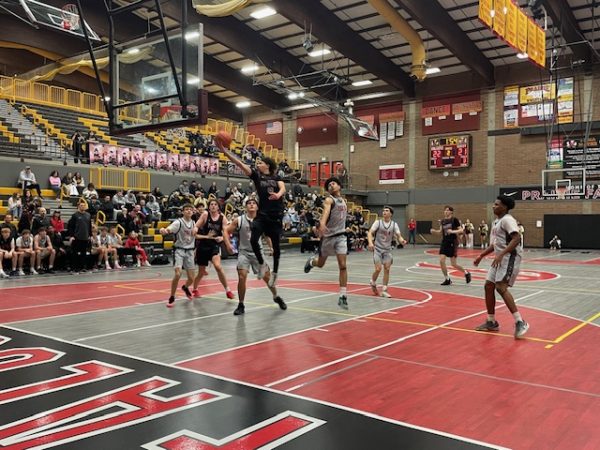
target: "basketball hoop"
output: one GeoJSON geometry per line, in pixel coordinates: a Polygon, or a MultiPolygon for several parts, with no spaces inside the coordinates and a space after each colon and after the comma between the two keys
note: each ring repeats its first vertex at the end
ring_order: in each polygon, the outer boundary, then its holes
{"type": "Polygon", "coordinates": [[[557,199],[564,200],[567,192],[567,188],[565,187],[557,187],[556,190],[557,199]]]}
{"type": "Polygon", "coordinates": [[[67,4],[61,8],[62,21],[62,25],[65,30],[79,30],[80,19],[79,12],[75,4],[67,4]]]}

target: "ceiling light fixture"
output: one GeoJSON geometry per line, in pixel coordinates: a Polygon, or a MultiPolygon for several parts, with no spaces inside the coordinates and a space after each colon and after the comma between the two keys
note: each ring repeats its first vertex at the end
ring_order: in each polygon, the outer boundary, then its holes
{"type": "Polygon", "coordinates": [[[318,57],[329,54],[332,52],[328,49],[324,48],[322,49],[313,51],[308,54],[311,57],[318,57]]]}
{"type": "Polygon", "coordinates": [[[188,41],[196,39],[200,37],[200,32],[198,31],[193,31],[191,32],[187,32],[185,35],[185,40],[188,41]]]}
{"type": "Polygon", "coordinates": [[[516,54],[516,57],[520,59],[527,59],[529,57],[527,53],[521,52],[520,52],[516,54]]]}
{"type": "Polygon", "coordinates": [[[140,53],[140,49],[138,48],[132,48],[126,51],[127,54],[132,55],[140,53]]]}
{"type": "Polygon", "coordinates": [[[426,69],[426,75],[430,75],[440,73],[441,71],[442,70],[438,67],[430,67],[426,69]]]}
{"type": "Polygon", "coordinates": [[[257,9],[249,15],[255,19],[262,19],[273,15],[276,14],[276,10],[271,7],[267,6],[265,6],[265,7],[257,9]]]}
{"type": "Polygon", "coordinates": [[[199,78],[195,77],[190,77],[189,79],[188,77],[187,84],[190,85],[195,85],[199,84],[199,78]]]}
{"type": "Polygon", "coordinates": [[[372,84],[372,81],[370,80],[360,80],[352,83],[352,86],[359,87],[366,86],[372,84]]]}
{"type": "Polygon", "coordinates": [[[259,67],[257,64],[253,64],[251,65],[245,66],[240,69],[242,73],[247,74],[256,73],[254,72],[258,71],[259,67]]]}
{"type": "Polygon", "coordinates": [[[237,108],[247,108],[251,106],[251,102],[249,101],[239,101],[241,102],[237,102],[236,105],[237,108]]]}

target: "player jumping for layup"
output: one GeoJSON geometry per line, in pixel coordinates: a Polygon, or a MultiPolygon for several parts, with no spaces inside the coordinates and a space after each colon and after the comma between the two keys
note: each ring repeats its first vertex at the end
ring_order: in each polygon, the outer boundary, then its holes
{"type": "Polygon", "coordinates": [[[326,180],[324,188],[330,195],[325,198],[323,205],[323,210],[317,231],[321,238],[318,258],[310,257],[306,263],[304,269],[306,274],[315,266],[321,268],[323,267],[328,257],[336,255],[338,263],[340,292],[338,302],[339,306],[346,309],[348,308],[347,297],[347,270],[346,266],[347,252],[346,222],[347,210],[346,202],[341,196],[341,184],[338,178],[333,177],[326,180]]]}

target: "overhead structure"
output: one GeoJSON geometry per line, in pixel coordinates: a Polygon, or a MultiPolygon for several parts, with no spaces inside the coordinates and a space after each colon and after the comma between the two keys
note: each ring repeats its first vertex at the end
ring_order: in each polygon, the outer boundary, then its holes
{"type": "Polygon", "coordinates": [[[219,3],[215,4],[206,0],[192,0],[192,5],[198,13],[211,17],[221,17],[233,14],[242,9],[248,6],[252,3],[260,3],[270,1],[268,0],[223,0],[219,3]]]}

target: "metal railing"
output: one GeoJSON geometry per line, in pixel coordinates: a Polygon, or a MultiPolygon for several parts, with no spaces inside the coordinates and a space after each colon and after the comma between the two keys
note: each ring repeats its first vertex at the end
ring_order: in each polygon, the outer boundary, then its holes
{"type": "Polygon", "coordinates": [[[133,190],[146,192],[150,192],[151,188],[151,176],[149,172],[135,170],[99,167],[100,168],[90,168],[90,182],[94,184],[97,189],[126,190],[133,190]]]}

